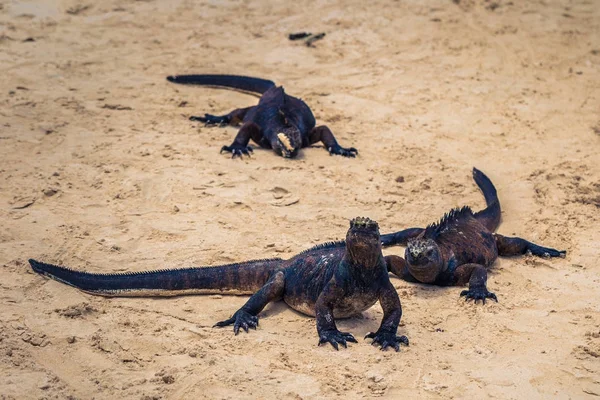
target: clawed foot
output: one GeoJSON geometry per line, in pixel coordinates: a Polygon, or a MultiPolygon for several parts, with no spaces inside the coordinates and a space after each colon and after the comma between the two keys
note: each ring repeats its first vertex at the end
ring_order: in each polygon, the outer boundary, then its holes
{"type": "Polygon", "coordinates": [[[378,331],[374,333],[370,332],[365,336],[365,340],[369,338],[374,340],[370,343],[374,346],[381,345],[381,350],[385,350],[388,347],[393,347],[397,353],[400,348],[400,344],[409,345],[409,339],[405,336],[398,336],[394,333],[382,331],[378,331]]]}
{"type": "Polygon", "coordinates": [[[241,159],[243,155],[251,156],[249,155],[254,152],[250,146],[244,146],[233,144],[230,146],[223,146],[221,149],[220,153],[227,152],[231,152],[232,154],[232,158],[239,156],[241,159]]]}
{"type": "Polygon", "coordinates": [[[405,336],[396,336],[396,333],[378,331],[376,332],[370,332],[365,335],[365,339],[374,339],[371,343],[372,346],[376,346],[381,345],[381,350],[385,350],[388,347],[393,347],[395,351],[400,351],[400,345],[403,344],[408,346],[408,338],[405,336]]]}
{"type": "Polygon", "coordinates": [[[209,114],[205,114],[204,117],[196,116],[191,116],[189,119],[192,121],[197,121],[205,123],[205,126],[209,126],[218,125],[221,127],[228,125],[230,119],[226,116],[216,116],[209,114]]]}
{"type": "Polygon", "coordinates": [[[336,350],[340,350],[338,344],[341,344],[345,349],[347,346],[347,342],[357,343],[357,341],[352,334],[345,332],[341,332],[337,330],[328,330],[322,331],[319,335],[319,345],[329,342],[336,350]]]}
{"type": "Polygon", "coordinates": [[[247,333],[249,330],[249,328],[255,329],[258,325],[258,317],[254,316],[243,310],[238,310],[232,317],[224,321],[218,322],[212,327],[222,327],[227,326],[233,324],[234,326],[233,330],[236,336],[239,332],[240,328],[244,329],[247,333]]]}
{"type": "Polygon", "coordinates": [[[338,146],[328,148],[330,155],[341,155],[345,157],[350,157],[354,158],[358,153],[357,149],[353,148],[354,147],[348,148],[344,148],[338,145],[338,146]]]}
{"type": "Polygon", "coordinates": [[[461,297],[465,295],[465,301],[467,301],[472,298],[476,304],[478,300],[482,300],[483,304],[485,304],[487,298],[494,299],[497,303],[498,301],[496,296],[493,292],[489,292],[485,287],[482,288],[471,288],[467,290],[463,290],[460,294],[461,297]]]}
{"type": "Polygon", "coordinates": [[[552,257],[566,257],[566,251],[561,251],[551,248],[547,248],[540,246],[535,245],[529,247],[528,252],[529,253],[536,256],[549,258],[552,257]]]}

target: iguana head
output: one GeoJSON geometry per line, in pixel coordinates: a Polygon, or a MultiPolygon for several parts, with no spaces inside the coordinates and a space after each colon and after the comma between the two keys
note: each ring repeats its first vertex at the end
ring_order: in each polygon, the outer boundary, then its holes
{"type": "Polygon", "coordinates": [[[293,158],[298,155],[299,150],[302,146],[302,138],[300,133],[297,127],[289,126],[281,129],[277,136],[276,141],[272,146],[275,151],[280,155],[286,158],[293,158]]]}
{"type": "Polygon", "coordinates": [[[437,244],[434,240],[426,238],[417,238],[409,241],[405,253],[405,257],[409,271],[418,281],[425,283],[430,283],[434,282],[436,278],[441,271],[443,266],[443,259],[439,248],[437,244]]]}
{"type": "Polygon", "coordinates": [[[368,218],[362,217],[351,219],[349,228],[346,238],[346,246],[352,257],[356,260],[364,264],[373,264],[377,262],[381,253],[381,241],[378,223],[368,218]]]}

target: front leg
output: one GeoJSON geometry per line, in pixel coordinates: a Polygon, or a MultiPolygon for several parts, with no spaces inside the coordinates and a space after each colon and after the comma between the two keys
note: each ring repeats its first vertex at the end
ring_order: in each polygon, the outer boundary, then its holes
{"type": "Polygon", "coordinates": [[[333,309],[337,301],[345,295],[344,291],[335,281],[334,277],[326,286],[318,298],[315,306],[316,310],[316,316],[317,330],[319,337],[319,345],[329,342],[337,351],[339,348],[338,343],[347,348],[347,342],[357,342],[351,333],[344,332],[340,332],[336,326],[333,313],[333,309]]]}
{"type": "Polygon", "coordinates": [[[324,145],[331,155],[336,154],[341,155],[345,157],[355,157],[358,152],[355,148],[344,148],[339,145],[330,129],[326,126],[320,126],[313,128],[309,134],[309,144],[313,144],[319,142],[323,142],[324,145]]]}
{"type": "Polygon", "coordinates": [[[399,256],[394,255],[384,256],[388,272],[395,274],[399,278],[406,281],[418,283],[419,281],[412,276],[409,271],[405,259],[399,256]]]}
{"type": "Polygon", "coordinates": [[[480,299],[485,305],[486,298],[490,298],[498,302],[496,295],[492,292],[489,292],[486,286],[487,280],[487,271],[485,267],[479,264],[470,263],[461,265],[456,268],[454,277],[456,285],[464,285],[468,282],[469,286],[469,290],[463,290],[460,294],[460,296],[465,296],[465,300],[473,299],[475,303],[480,299]]]}
{"type": "Polygon", "coordinates": [[[248,332],[249,327],[255,329],[258,325],[258,315],[268,303],[282,299],[285,285],[285,277],[283,272],[279,271],[272,276],[262,288],[253,295],[250,298],[232,317],[224,321],[218,322],[213,327],[221,327],[233,324],[235,336],[239,333],[239,329],[241,328],[248,332]]]}
{"type": "Polygon", "coordinates": [[[515,237],[506,237],[498,234],[494,234],[499,255],[502,256],[511,256],[524,254],[528,252],[536,256],[545,257],[566,257],[566,251],[560,251],[552,248],[548,248],[540,246],[521,238],[515,237]]]}
{"type": "Polygon", "coordinates": [[[251,139],[258,143],[262,140],[262,132],[259,126],[252,122],[246,122],[240,129],[233,142],[230,146],[222,146],[221,151],[232,152],[232,158],[238,156],[242,157],[243,154],[248,155],[253,152],[252,148],[248,146],[249,140],[251,139]]]}
{"type": "Polygon", "coordinates": [[[392,347],[398,352],[400,344],[409,345],[408,337],[404,336],[398,336],[396,335],[402,312],[399,296],[390,281],[386,279],[380,291],[379,300],[384,312],[382,322],[377,332],[369,332],[364,339],[373,338],[372,345],[380,345],[382,350],[388,347],[392,347]]]}
{"type": "Polygon", "coordinates": [[[209,114],[205,114],[204,117],[196,116],[192,116],[189,118],[191,121],[195,121],[204,122],[206,126],[216,125],[223,126],[230,125],[235,126],[240,124],[243,120],[246,114],[256,106],[251,106],[253,107],[242,108],[234,110],[228,114],[220,116],[217,116],[209,114]]]}
{"type": "Polygon", "coordinates": [[[409,240],[416,237],[420,235],[424,230],[423,228],[409,228],[398,232],[387,234],[381,236],[382,246],[385,247],[396,245],[406,246],[409,240]]]}

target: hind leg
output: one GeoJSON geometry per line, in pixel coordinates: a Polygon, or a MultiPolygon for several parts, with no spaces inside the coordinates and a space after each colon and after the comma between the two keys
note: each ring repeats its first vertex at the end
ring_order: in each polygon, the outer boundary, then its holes
{"type": "Polygon", "coordinates": [[[251,106],[253,107],[242,108],[234,110],[228,114],[220,116],[217,116],[209,114],[205,114],[204,117],[196,116],[192,116],[189,118],[191,121],[195,121],[204,122],[206,126],[215,125],[223,126],[230,125],[236,126],[240,124],[243,120],[246,114],[256,106],[251,106]]]}
{"type": "Polygon", "coordinates": [[[521,238],[515,237],[506,237],[498,234],[494,234],[499,255],[502,256],[512,256],[525,254],[529,252],[535,256],[546,257],[566,257],[566,251],[562,251],[551,248],[548,248],[540,246],[521,238]]]}
{"type": "Polygon", "coordinates": [[[279,271],[269,279],[265,285],[258,291],[230,318],[224,321],[218,322],[213,326],[217,327],[221,327],[233,324],[235,336],[239,333],[239,329],[241,328],[248,332],[249,327],[255,329],[258,325],[258,315],[268,303],[282,299],[285,285],[285,280],[284,273],[279,271]]]}

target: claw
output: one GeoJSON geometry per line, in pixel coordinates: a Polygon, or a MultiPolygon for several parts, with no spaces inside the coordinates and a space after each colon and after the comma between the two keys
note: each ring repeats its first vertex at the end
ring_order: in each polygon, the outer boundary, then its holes
{"type": "Polygon", "coordinates": [[[346,335],[344,336],[346,341],[355,343],[359,343],[358,342],[353,336],[354,335],[349,334],[348,333],[346,337],[346,335]]]}
{"type": "Polygon", "coordinates": [[[336,154],[341,156],[355,158],[358,153],[358,151],[354,148],[353,147],[349,148],[344,148],[338,145],[337,147],[330,147],[327,149],[330,154],[331,155],[336,154]]]}
{"type": "Polygon", "coordinates": [[[220,327],[227,326],[233,323],[234,322],[234,318],[233,317],[227,320],[218,322],[214,325],[213,324],[213,328],[216,327],[220,327]]]}
{"type": "Polygon", "coordinates": [[[245,332],[249,332],[249,328],[257,329],[256,328],[258,325],[258,317],[250,314],[244,310],[240,309],[230,318],[224,321],[218,322],[212,327],[220,327],[227,326],[232,324],[234,325],[233,330],[235,335],[238,335],[241,327],[245,332]]]}
{"type": "Polygon", "coordinates": [[[221,116],[221,117],[208,114],[205,114],[204,117],[196,116],[191,116],[188,120],[202,122],[204,123],[205,127],[217,125],[217,124],[221,127],[228,125],[229,121],[228,117],[226,116],[221,116]]]}
{"type": "Polygon", "coordinates": [[[528,252],[536,256],[545,257],[543,258],[560,257],[566,257],[566,251],[562,251],[551,248],[547,248],[535,245],[532,245],[528,250],[528,252]]]}
{"type": "Polygon", "coordinates": [[[408,346],[408,338],[405,336],[397,336],[389,332],[383,331],[379,331],[374,333],[370,331],[365,337],[365,339],[370,338],[374,339],[373,340],[370,345],[376,346],[380,345],[382,351],[389,347],[393,348],[398,352],[400,348],[400,344],[404,344],[408,346]]]}
{"type": "Polygon", "coordinates": [[[232,156],[232,159],[238,156],[243,159],[243,155],[247,155],[248,157],[252,156],[249,154],[253,152],[253,151],[251,147],[247,146],[242,146],[237,144],[233,144],[230,146],[222,146],[220,153],[227,152],[231,152],[232,156]]]}
{"type": "Polygon", "coordinates": [[[329,342],[336,350],[339,350],[340,343],[344,348],[347,348],[347,342],[355,342],[356,344],[356,339],[349,333],[345,332],[341,332],[336,329],[331,329],[319,332],[319,345],[329,342]]]}
{"type": "Polygon", "coordinates": [[[481,287],[461,291],[460,297],[465,296],[465,301],[472,299],[476,305],[479,299],[481,300],[483,305],[487,304],[485,299],[490,298],[498,302],[496,295],[493,293],[488,291],[485,287],[481,288],[481,287]]]}
{"type": "Polygon", "coordinates": [[[397,337],[397,340],[401,343],[407,345],[405,346],[409,346],[409,341],[407,337],[403,335],[404,336],[401,336],[397,337]]]}

